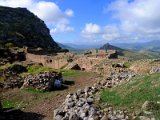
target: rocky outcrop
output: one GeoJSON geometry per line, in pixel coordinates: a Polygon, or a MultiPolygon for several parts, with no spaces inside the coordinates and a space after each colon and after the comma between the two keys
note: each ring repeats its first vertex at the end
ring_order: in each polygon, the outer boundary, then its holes
{"type": "Polygon", "coordinates": [[[51,36],[49,30],[46,26],[44,22],[28,10],[25,8],[14,8],[4,7],[0,6],[0,44],[2,45],[24,47],[22,46],[26,46],[29,48],[42,48],[43,51],[50,52],[57,52],[61,50],[61,49],[56,42],[55,43],[51,36]]]}
{"type": "Polygon", "coordinates": [[[11,63],[17,61],[25,61],[26,59],[25,53],[22,51],[15,51],[5,48],[0,48],[0,64],[3,65],[10,62],[11,63]]]}

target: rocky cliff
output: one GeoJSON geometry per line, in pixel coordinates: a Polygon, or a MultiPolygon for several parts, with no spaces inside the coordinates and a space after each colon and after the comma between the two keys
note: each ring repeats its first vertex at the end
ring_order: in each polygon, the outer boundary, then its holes
{"type": "Polygon", "coordinates": [[[4,7],[0,6],[0,42],[1,46],[7,45],[11,46],[11,45],[19,47],[28,46],[26,47],[34,49],[37,48],[41,48],[46,52],[57,52],[61,50],[61,49],[58,45],[52,38],[48,29],[44,22],[35,15],[25,8],[14,8],[4,7]]]}

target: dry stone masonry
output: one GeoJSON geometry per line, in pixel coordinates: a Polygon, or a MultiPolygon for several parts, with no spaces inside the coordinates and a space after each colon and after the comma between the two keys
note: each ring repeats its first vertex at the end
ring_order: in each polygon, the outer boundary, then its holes
{"type": "Polygon", "coordinates": [[[8,77],[4,79],[4,84],[3,82],[0,86],[0,88],[6,89],[21,88],[31,88],[36,89],[42,91],[49,91],[53,90],[55,86],[54,85],[56,79],[61,79],[62,75],[61,77],[57,72],[43,72],[35,75],[21,76],[20,76],[16,74],[15,74],[10,77],[8,77]]]}
{"type": "Polygon", "coordinates": [[[36,75],[31,75],[27,76],[24,78],[24,82],[22,88],[26,88],[31,87],[35,88],[39,90],[45,91],[49,91],[52,90],[54,84],[55,78],[57,75],[57,73],[55,72],[43,72],[45,73],[41,73],[36,75]]]}

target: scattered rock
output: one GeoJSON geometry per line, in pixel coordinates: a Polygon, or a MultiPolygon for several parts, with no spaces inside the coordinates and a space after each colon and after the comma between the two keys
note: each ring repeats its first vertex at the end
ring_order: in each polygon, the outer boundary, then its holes
{"type": "Polygon", "coordinates": [[[149,110],[153,109],[154,105],[154,102],[149,101],[145,101],[143,105],[142,106],[142,110],[149,110]]]}

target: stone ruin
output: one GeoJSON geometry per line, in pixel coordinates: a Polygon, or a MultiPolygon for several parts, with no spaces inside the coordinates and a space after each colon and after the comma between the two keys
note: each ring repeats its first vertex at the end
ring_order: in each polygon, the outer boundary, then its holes
{"type": "Polygon", "coordinates": [[[109,88],[114,86],[121,82],[128,80],[135,76],[135,73],[131,71],[125,70],[122,71],[120,71],[116,74],[112,74],[109,78],[108,76],[106,79],[98,81],[93,86],[89,87],[85,87],[85,89],[80,89],[73,93],[69,93],[66,97],[65,101],[63,103],[58,109],[54,110],[54,116],[53,120],[123,120],[128,120],[129,118],[126,111],[117,110],[113,110],[113,108],[111,107],[107,107],[103,105],[97,105],[95,104],[100,102],[100,95],[98,94],[100,90],[102,90],[105,88],[109,88]]]}
{"type": "Polygon", "coordinates": [[[118,55],[116,50],[103,50],[95,49],[91,49],[93,50],[89,50],[84,53],[84,55],[88,56],[89,57],[99,58],[110,59],[118,58],[118,55]]]}
{"type": "Polygon", "coordinates": [[[53,89],[54,87],[54,82],[57,77],[59,77],[57,74],[57,72],[46,72],[42,73],[34,75],[29,75],[24,78],[24,82],[22,88],[30,88],[30,87],[34,88],[38,90],[45,91],[49,91],[53,89]]]}
{"type": "Polygon", "coordinates": [[[55,79],[62,80],[62,75],[58,73],[53,71],[54,72],[44,72],[34,75],[20,76],[19,73],[27,71],[25,70],[27,69],[23,66],[19,65],[14,65],[4,70],[0,70],[0,75],[3,76],[4,80],[4,82],[2,83],[0,83],[0,88],[5,89],[22,88],[31,88],[31,87],[38,90],[45,91],[49,91],[54,89],[54,83],[55,79]]]}

